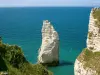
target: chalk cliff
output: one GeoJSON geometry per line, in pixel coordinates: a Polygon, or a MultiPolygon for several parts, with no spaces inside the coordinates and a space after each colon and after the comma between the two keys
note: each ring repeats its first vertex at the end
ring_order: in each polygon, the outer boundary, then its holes
{"type": "Polygon", "coordinates": [[[98,24],[96,23],[99,22],[100,22],[95,16],[96,16],[96,11],[99,11],[99,14],[97,14],[99,17],[100,13],[100,9],[99,8],[95,8],[93,9],[92,10],[90,16],[89,28],[88,33],[87,44],[87,48],[93,51],[93,52],[100,51],[100,28],[98,24]]]}
{"type": "Polygon", "coordinates": [[[42,32],[41,30],[42,34],[42,44],[39,50],[38,61],[39,63],[53,65],[58,65],[59,61],[59,37],[57,31],[56,32],[54,28],[48,20],[44,20],[43,23],[42,32]]]}
{"type": "Polygon", "coordinates": [[[74,71],[75,75],[100,75],[100,8],[93,8],[90,14],[89,26],[88,30],[87,43],[87,48],[83,49],[83,50],[79,56],[77,58],[74,65],[74,71]]]}

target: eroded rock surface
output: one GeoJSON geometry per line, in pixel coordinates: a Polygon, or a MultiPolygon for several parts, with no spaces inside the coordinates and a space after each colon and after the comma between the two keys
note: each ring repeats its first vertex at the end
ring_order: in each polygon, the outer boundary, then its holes
{"type": "Polygon", "coordinates": [[[99,18],[100,14],[100,8],[93,8],[90,14],[90,17],[88,30],[87,43],[86,41],[87,46],[81,53],[76,60],[74,66],[74,71],[75,75],[100,75],[100,64],[99,60],[100,56],[100,16],[99,18]]]}
{"type": "Polygon", "coordinates": [[[38,62],[44,64],[53,64],[57,65],[59,62],[59,37],[57,31],[56,32],[54,28],[48,20],[44,20],[43,22],[42,33],[42,44],[39,50],[38,62]]]}
{"type": "MultiPolygon", "coordinates": [[[[90,14],[89,26],[88,33],[87,44],[87,48],[92,50],[93,52],[100,51],[100,29],[96,23],[97,19],[96,20],[93,16],[93,11],[97,9],[92,9],[91,13],[90,14]]],[[[98,8],[97,10],[99,10],[98,8]]]]}

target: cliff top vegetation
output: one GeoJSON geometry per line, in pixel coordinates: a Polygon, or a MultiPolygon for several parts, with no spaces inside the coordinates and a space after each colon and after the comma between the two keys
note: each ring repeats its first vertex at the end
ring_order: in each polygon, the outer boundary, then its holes
{"type": "Polygon", "coordinates": [[[52,75],[52,73],[45,68],[45,67],[40,64],[32,64],[28,62],[24,56],[24,55],[21,48],[19,46],[15,45],[13,45],[5,44],[1,42],[0,45],[0,75],[1,75],[6,72],[7,73],[10,75],[52,75]]]}
{"type": "Polygon", "coordinates": [[[93,52],[90,50],[86,48],[82,51],[82,52],[78,58],[79,61],[83,63],[85,69],[86,68],[91,68],[91,69],[96,71],[98,74],[99,75],[100,75],[100,60],[99,62],[100,56],[100,52],[93,52]]]}
{"type": "Polygon", "coordinates": [[[93,11],[93,15],[94,19],[97,19],[96,24],[100,29],[100,8],[94,8],[93,11]]]}

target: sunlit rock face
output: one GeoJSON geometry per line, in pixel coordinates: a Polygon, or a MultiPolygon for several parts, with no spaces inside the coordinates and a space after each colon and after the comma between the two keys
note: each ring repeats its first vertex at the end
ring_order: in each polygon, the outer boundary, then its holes
{"type": "Polygon", "coordinates": [[[86,42],[87,45],[86,50],[85,48],[77,58],[74,65],[74,74],[77,75],[100,75],[100,65],[98,64],[100,64],[99,60],[100,56],[100,20],[97,19],[96,16],[97,15],[99,15],[100,17],[100,8],[93,8],[90,14],[89,24],[88,29],[87,41],[86,42]],[[99,21],[99,25],[97,22],[97,21],[99,21]]]}
{"type": "Polygon", "coordinates": [[[50,64],[53,65],[51,64],[58,65],[59,61],[59,37],[57,31],[56,32],[54,28],[48,20],[44,20],[43,22],[42,31],[41,30],[42,34],[42,42],[41,46],[39,50],[38,62],[44,64],[50,64]]]}
{"type": "Polygon", "coordinates": [[[84,63],[83,63],[76,59],[74,67],[74,74],[77,75],[99,75],[95,73],[97,72],[96,71],[91,69],[91,68],[86,67],[88,68],[84,68],[84,63]]]}
{"type": "Polygon", "coordinates": [[[90,14],[90,18],[89,23],[88,33],[87,44],[87,48],[93,51],[93,52],[97,52],[100,51],[100,29],[96,23],[97,19],[96,20],[93,16],[93,12],[97,10],[100,10],[95,8],[93,9],[92,10],[90,14]]]}

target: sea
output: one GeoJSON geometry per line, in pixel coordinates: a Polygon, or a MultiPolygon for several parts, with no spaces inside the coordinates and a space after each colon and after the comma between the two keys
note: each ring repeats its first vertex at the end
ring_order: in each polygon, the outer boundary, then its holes
{"type": "Polygon", "coordinates": [[[55,74],[53,75],[74,75],[74,63],[78,55],[81,53],[82,49],[86,47],[86,42],[88,30],[89,17],[92,7],[11,7],[7,8],[5,7],[3,8],[4,7],[0,8],[0,35],[3,39],[3,42],[6,43],[13,45],[14,44],[19,45],[22,49],[24,53],[25,56],[30,63],[37,63],[38,51],[41,45],[42,39],[41,33],[41,29],[43,24],[43,20],[49,20],[52,24],[57,32],[58,32],[60,40],[59,54],[59,58],[60,62],[59,66],[53,67],[49,67],[47,68],[55,74]]]}

